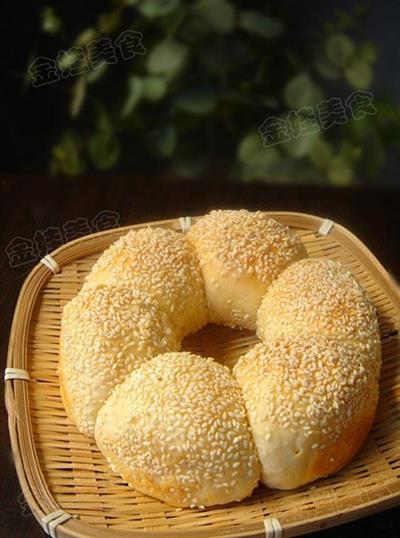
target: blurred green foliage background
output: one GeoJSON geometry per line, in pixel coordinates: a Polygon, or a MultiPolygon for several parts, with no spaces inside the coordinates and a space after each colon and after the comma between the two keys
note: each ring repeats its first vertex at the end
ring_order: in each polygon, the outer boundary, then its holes
{"type": "MultiPolygon", "coordinates": [[[[61,80],[44,88],[33,88],[29,74],[25,82],[29,92],[47,92],[60,110],[55,135],[47,148],[41,148],[50,173],[76,176],[86,172],[106,173],[119,172],[156,174],[165,178],[176,177],[194,178],[207,176],[243,181],[329,183],[339,185],[376,181],[390,150],[398,154],[400,139],[400,109],[392,95],[373,92],[373,103],[378,112],[356,120],[349,115],[348,121],[274,146],[264,145],[258,128],[269,117],[286,118],[289,111],[301,111],[305,107],[315,107],[325,99],[340,97],[344,101],[353,91],[374,89],[374,73],[380,46],[363,37],[363,19],[369,6],[355,1],[350,10],[338,9],[326,13],[325,22],[306,36],[299,36],[293,2],[243,2],[231,0],[109,0],[95,8],[84,5],[72,17],[67,2],[48,2],[40,12],[41,33],[47,38],[43,50],[64,53],[59,65],[61,72],[74,71],[79,47],[88,55],[92,44],[102,37],[115,38],[127,29],[141,32],[146,53],[137,54],[130,60],[111,63],[105,61],[94,69],[61,80]]],[[[42,54],[42,50],[34,50],[29,58],[29,63],[42,54]]]]}

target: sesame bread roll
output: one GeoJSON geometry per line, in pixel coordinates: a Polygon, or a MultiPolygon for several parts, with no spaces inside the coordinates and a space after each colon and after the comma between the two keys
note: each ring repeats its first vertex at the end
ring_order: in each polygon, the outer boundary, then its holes
{"type": "Polygon", "coordinates": [[[378,398],[378,383],[373,371],[365,366],[365,357],[358,348],[332,337],[311,335],[282,337],[259,344],[240,359],[234,369],[234,374],[241,386],[255,442],[262,467],[262,482],[269,487],[281,489],[292,489],[335,472],[345,465],[356,453],[365,439],[373,422],[378,398]]]}
{"type": "Polygon", "coordinates": [[[259,212],[252,213],[245,210],[217,210],[201,218],[191,227],[186,237],[195,247],[198,253],[204,280],[209,313],[209,321],[235,327],[251,329],[255,328],[256,314],[263,296],[271,283],[289,264],[306,256],[305,250],[300,240],[285,226],[259,212]]]}
{"type": "Polygon", "coordinates": [[[182,337],[201,328],[207,321],[207,314],[203,283],[197,254],[193,248],[180,233],[168,229],[146,227],[142,229],[130,231],[110,246],[100,257],[93,267],[86,279],[85,288],[101,283],[138,290],[154,298],[158,303],[160,308],[169,316],[177,330],[178,337],[182,337]]]}
{"type": "Polygon", "coordinates": [[[376,311],[366,293],[350,271],[338,262],[327,259],[310,259],[296,262],[288,268],[273,282],[262,301],[257,318],[257,333],[260,339],[266,342],[288,335],[327,335],[359,347],[364,352],[378,377],[381,363],[380,337],[376,311]]]}
{"type": "Polygon", "coordinates": [[[137,490],[178,507],[201,507],[238,501],[251,494],[259,479],[260,465],[252,438],[239,386],[228,369],[209,358],[205,358],[188,353],[168,353],[155,358],[131,373],[124,382],[116,387],[98,415],[95,428],[96,442],[110,464],[111,468],[137,490]]]}
{"type": "Polygon", "coordinates": [[[123,381],[130,372],[155,355],[167,351],[179,349],[179,344],[172,326],[166,315],[160,311],[155,301],[130,289],[99,285],[82,291],[65,306],[62,317],[59,368],[60,384],[63,401],[68,415],[80,431],[89,436],[93,435],[96,415],[115,385],[123,381]]]}

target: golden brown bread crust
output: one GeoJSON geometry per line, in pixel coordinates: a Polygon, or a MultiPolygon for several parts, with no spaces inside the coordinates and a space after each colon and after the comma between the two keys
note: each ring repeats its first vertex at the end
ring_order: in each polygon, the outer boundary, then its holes
{"type": "Polygon", "coordinates": [[[268,486],[280,489],[292,489],[338,470],[352,458],[363,442],[373,421],[378,398],[378,382],[370,360],[357,348],[332,337],[312,336],[287,336],[258,345],[241,358],[234,368],[234,374],[241,386],[254,439],[262,466],[262,482],[268,486]]]}
{"type": "MultiPolygon", "coordinates": [[[[289,335],[324,335],[331,336],[359,347],[376,367],[380,366],[380,333],[375,308],[364,290],[349,270],[338,262],[327,259],[315,259],[309,258],[294,263],[282,272],[269,288],[263,299],[257,315],[257,334],[261,340],[266,341],[289,335]]],[[[375,373],[379,377],[379,369],[375,373]]]]}
{"type": "MultiPolygon", "coordinates": [[[[166,338],[164,350],[139,338],[133,345],[148,351],[133,358],[136,367],[159,352],[179,348],[179,337],[199,328],[206,322],[207,314],[201,273],[204,279],[210,322],[253,329],[257,318],[257,333],[265,343],[240,360],[234,372],[242,386],[254,438],[262,465],[262,482],[271,487],[290,489],[335,472],[348,463],[363,443],[374,419],[380,363],[379,333],[375,310],[365,293],[349,271],[336,262],[324,259],[303,259],[306,255],[303,245],[287,228],[261,214],[242,211],[215,211],[199,220],[187,234],[187,241],[175,232],[150,228],[130,233],[109,248],[99,260],[74,304],[84,318],[95,302],[94,313],[98,312],[97,294],[117,297],[118,308],[111,307],[112,319],[128,305],[118,295],[140,291],[149,303],[147,309],[156,320],[155,339],[166,338]],[[269,364],[271,382],[265,379],[261,364],[266,359],[269,364]],[[341,420],[335,411],[336,404],[344,417],[350,407],[349,420],[341,420]],[[296,367],[289,367],[294,355],[303,355],[296,367]],[[273,395],[286,393],[286,400],[277,404],[273,395]],[[303,360],[307,365],[299,377],[296,370],[303,360]],[[346,400],[339,393],[343,390],[354,395],[346,400]],[[162,329],[165,324],[173,334],[166,337],[162,329]],[[285,391],[285,384],[294,382],[293,388],[285,391]],[[313,371],[313,380],[307,379],[307,371],[313,371]],[[354,386],[353,376],[363,389],[354,386]],[[316,358],[309,357],[316,349],[316,358]],[[336,390],[340,397],[331,396],[336,390]]],[[[113,389],[115,383],[130,384],[126,362],[118,363],[126,336],[123,324],[109,359],[118,374],[102,378],[108,387],[95,406],[91,405],[98,395],[88,384],[85,390],[77,390],[76,381],[87,365],[96,354],[96,339],[105,344],[110,339],[109,328],[89,340],[89,346],[85,351],[86,334],[80,331],[81,319],[68,306],[66,318],[78,327],[77,333],[71,332],[65,345],[65,322],[61,334],[59,371],[61,396],[68,415],[85,434],[92,435],[98,411],[97,442],[113,469],[140,492],[159,498],[174,506],[207,506],[238,500],[250,494],[261,475],[251,436],[239,457],[240,463],[216,479],[206,468],[193,484],[188,478],[198,471],[198,461],[189,457],[189,446],[197,441],[192,438],[152,446],[148,438],[136,439],[140,414],[130,423],[118,418],[119,409],[129,398],[129,393],[120,398],[120,387],[113,389]],[[188,476],[182,476],[182,457],[188,456],[188,476]],[[81,405],[85,398],[92,407],[89,413],[81,405]],[[160,465],[157,450],[163,453],[160,465]],[[158,465],[156,474],[150,462],[158,465]],[[133,445],[137,454],[128,452],[133,445]],[[250,474],[244,472],[249,462],[250,474]],[[139,453],[143,461],[134,458],[139,453]]],[[[236,451],[235,441],[227,436],[205,450],[204,458],[217,469],[229,451],[236,451]]],[[[154,413],[162,412],[169,407],[167,397],[154,413]]],[[[94,314],[93,327],[101,326],[102,319],[94,314]]],[[[207,397],[207,385],[195,389],[207,397]]],[[[97,374],[99,365],[94,360],[91,371],[97,374]]],[[[190,371],[201,357],[191,358],[190,371]]],[[[148,335],[151,324],[149,319],[143,333],[148,335]]],[[[150,392],[159,390],[154,378],[150,392]]],[[[202,436],[210,426],[202,424],[202,436]]],[[[214,408],[215,420],[220,419],[218,410],[214,408]]],[[[101,354],[111,351],[104,345],[101,354]]],[[[137,319],[146,315],[145,308],[137,319]]],[[[188,434],[190,424],[182,435],[188,434]]]]}
{"type": "Polygon", "coordinates": [[[207,313],[203,281],[201,275],[198,257],[194,248],[181,234],[169,229],[147,227],[137,230],[132,230],[122,237],[103,252],[87,277],[83,289],[94,285],[103,284],[129,288],[139,291],[152,298],[158,303],[158,308],[166,314],[174,325],[178,337],[181,338],[192,332],[199,330],[207,321],[207,313]]]}
{"type": "Polygon", "coordinates": [[[59,363],[58,371],[59,375],[59,383],[61,399],[68,417],[74,424],[75,422],[73,414],[73,409],[70,402],[64,389],[64,371],[61,363],[59,363]]]}
{"type": "Polygon", "coordinates": [[[307,482],[315,480],[317,478],[334,474],[350,462],[366,440],[375,417],[375,410],[371,409],[370,411],[361,416],[344,430],[341,436],[337,442],[327,445],[326,449],[317,453],[310,472],[310,477],[307,482]]]}
{"type": "Polygon", "coordinates": [[[116,474],[120,476],[133,488],[142,494],[161,499],[168,504],[175,507],[183,507],[187,506],[180,501],[185,497],[186,493],[184,489],[174,476],[170,476],[164,479],[162,484],[156,483],[151,473],[140,469],[133,469],[131,466],[124,464],[121,460],[116,467],[111,463],[116,456],[111,451],[104,448],[101,450],[109,463],[111,468],[116,474]]]}
{"type": "Polygon", "coordinates": [[[80,431],[89,436],[93,435],[95,419],[98,411],[116,384],[124,380],[131,371],[160,352],[179,349],[180,343],[176,336],[169,320],[164,313],[158,311],[157,304],[149,298],[132,290],[118,287],[99,285],[83,290],[65,306],[62,318],[60,342],[59,370],[61,393],[68,414],[80,431]]]}
{"type": "Polygon", "coordinates": [[[137,489],[178,507],[208,506],[240,500],[250,494],[259,481],[260,466],[251,434],[239,386],[227,368],[210,359],[183,352],[160,355],[133,372],[123,383],[115,387],[111,395],[98,414],[95,429],[96,442],[110,464],[111,468],[137,489]]]}
{"type": "Polygon", "coordinates": [[[221,210],[212,212],[198,220],[191,228],[186,236],[196,249],[199,257],[204,280],[210,322],[219,323],[233,327],[245,328],[254,330],[257,310],[266,291],[271,283],[289,264],[306,256],[306,252],[299,238],[285,226],[259,212],[249,212],[245,210],[221,210]]]}

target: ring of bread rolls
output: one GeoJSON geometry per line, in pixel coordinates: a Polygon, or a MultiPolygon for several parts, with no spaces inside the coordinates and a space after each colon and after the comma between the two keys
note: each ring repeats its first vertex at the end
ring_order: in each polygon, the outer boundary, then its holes
{"type": "Polygon", "coordinates": [[[373,305],[353,275],[339,263],[325,259],[309,259],[299,238],[286,227],[258,212],[238,211],[215,211],[197,220],[186,235],[159,228],[146,228],[127,233],[107,249],[96,262],[80,293],[65,306],[62,319],[59,368],[61,393],[67,413],[80,431],[93,436],[113,470],[139,491],[179,507],[202,507],[239,500],[249,495],[260,480],[270,487],[290,489],[337,471],[351,459],[364,441],[375,415],[381,359],[378,323],[373,305]],[[256,330],[261,342],[239,359],[232,372],[214,360],[179,351],[182,338],[209,322],[256,330]]]}

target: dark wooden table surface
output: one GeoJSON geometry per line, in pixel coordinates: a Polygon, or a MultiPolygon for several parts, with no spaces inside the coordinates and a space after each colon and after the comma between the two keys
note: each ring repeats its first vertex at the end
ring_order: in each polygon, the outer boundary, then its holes
{"type": "MultiPolygon", "coordinates": [[[[17,255],[10,256],[10,243],[18,236],[28,243],[35,238],[38,242],[36,248],[42,249],[62,234],[70,236],[84,232],[86,226],[93,227],[92,220],[102,211],[107,210],[118,214],[121,225],[180,216],[200,214],[214,208],[241,208],[271,210],[284,210],[306,212],[330,218],[350,228],[372,251],[396,278],[400,280],[400,190],[358,189],[343,190],[320,187],[251,185],[215,182],[163,182],[111,177],[58,180],[34,177],[11,177],[1,176],[0,181],[0,213],[1,217],[0,238],[1,362],[4,369],[10,327],[13,311],[20,287],[35,261],[19,265],[17,255]]],[[[14,468],[8,437],[6,411],[2,402],[1,409],[0,518],[0,538],[43,538],[44,533],[24,504],[14,468]]],[[[400,536],[400,509],[395,509],[313,535],[317,538],[347,537],[396,538],[400,536]]]]}

